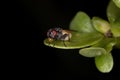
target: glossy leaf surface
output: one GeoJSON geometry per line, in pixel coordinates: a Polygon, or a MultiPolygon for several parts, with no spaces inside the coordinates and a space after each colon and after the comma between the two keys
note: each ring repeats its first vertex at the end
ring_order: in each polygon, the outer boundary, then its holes
{"type": "Polygon", "coordinates": [[[96,47],[100,47],[105,49],[107,53],[110,53],[113,48],[113,47],[116,43],[116,39],[114,38],[103,38],[100,42],[92,46],[96,47]]]}
{"type": "Polygon", "coordinates": [[[120,8],[120,0],[113,0],[113,1],[116,5],[116,6],[120,8]]]}
{"type": "Polygon", "coordinates": [[[73,30],[80,32],[85,32],[86,33],[91,32],[95,32],[95,30],[92,25],[90,17],[85,13],[80,11],[80,12],[77,13],[70,23],[70,29],[73,30]]]}
{"type": "MultiPolygon", "coordinates": [[[[107,15],[108,19],[111,23],[115,22],[119,17],[120,19],[120,8],[118,8],[112,0],[111,0],[108,5],[107,10],[107,15]]],[[[119,0],[119,1],[120,1],[120,0],[119,0]]]]}
{"type": "Polygon", "coordinates": [[[120,37],[117,37],[116,40],[117,43],[116,43],[115,47],[120,49],[120,37]]]}
{"type": "Polygon", "coordinates": [[[92,20],[93,25],[97,31],[98,31],[104,34],[108,32],[110,29],[110,25],[107,21],[102,19],[102,18],[97,17],[93,17],[92,20]]]}
{"type": "Polygon", "coordinates": [[[86,48],[80,49],[79,54],[86,57],[94,57],[99,56],[106,53],[106,50],[104,48],[96,47],[88,47],[90,48],[86,48]]]}
{"type": "Polygon", "coordinates": [[[113,23],[111,23],[112,27],[111,28],[112,34],[113,32],[114,37],[120,37],[120,18],[113,23]]]}
{"type": "Polygon", "coordinates": [[[109,54],[104,54],[100,56],[95,57],[95,63],[98,70],[103,73],[107,73],[111,71],[113,67],[114,61],[113,63],[113,58],[111,54],[112,53],[107,53],[109,54]]]}

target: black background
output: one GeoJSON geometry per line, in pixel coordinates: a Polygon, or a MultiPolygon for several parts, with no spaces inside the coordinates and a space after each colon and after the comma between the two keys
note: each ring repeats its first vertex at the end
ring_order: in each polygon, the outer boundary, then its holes
{"type": "Polygon", "coordinates": [[[120,50],[116,49],[113,50],[112,53],[114,60],[114,65],[113,70],[109,73],[100,73],[96,68],[94,62],[94,58],[87,58],[82,56],[77,53],[79,49],[73,50],[69,50],[57,49],[46,46],[43,44],[43,40],[48,37],[46,37],[46,33],[49,28],[60,26],[61,27],[67,29],[69,28],[69,24],[72,19],[78,11],[83,11],[88,14],[91,18],[94,16],[98,16],[102,18],[107,20],[106,13],[107,3],[108,5],[109,0],[69,0],[71,1],[63,0],[65,1],[59,0],[20,0],[15,2],[15,24],[17,28],[16,33],[18,29],[22,31],[20,31],[21,36],[18,36],[21,41],[17,43],[19,43],[22,47],[18,53],[21,52],[19,55],[21,56],[18,65],[20,62],[21,66],[20,71],[22,70],[22,72],[21,76],[24,76],[28,78],[34,78],[32,79],[39,78],[44,78],[41,80],[65,80],[63,79],[70,80],[77,80],[75,79],[83,80],[89,78],[89,79],[104,80],[118,80],[117,77],[120,73],[120,63],[119,65],[120,59],[119,60],[120,55],[119,52],[120,50]]]}

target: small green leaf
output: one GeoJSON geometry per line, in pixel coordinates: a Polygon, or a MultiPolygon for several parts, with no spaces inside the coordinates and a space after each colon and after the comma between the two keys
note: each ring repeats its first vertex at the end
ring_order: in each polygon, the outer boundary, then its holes
{"type": "Polygon", "coordinates": [[[110,29],[110,25],[107,21],[102,19],[98,17],[93,17],[92,19],[93,25],[97,31],[102,32],[100,33],[106,34],[110,29]]]}
{"type": "Polygon", "coordinates": [[[90,48],[86,48],[80,49],[79,54],[86,57],[94,57],[99,56],[106,53],[106,50],[104,48],[96,47],[88,47],[90,48]]]}
{"type": "Polygon", "coordinates": [[[114,37],[120,37],[120,20],[117,20],[113,23],[110,24],[112,25],[111,30],[112,32],[114,37]]]}
{"type": "Polygon", "coordinates": [[[116,43],[115,47],[120,49],[120,37],[117,37],[116,40],[117,43],[116,43]]]}
{"type": "MultiPolygon", "coordinates": [[[[107,15],[108,19],[111,23],[114,22],[119,18],[120,18],[120,8],[118,8],[112,0],[111,0],[108,5],[107,10],[107,15]]],[[[120,1],[120,0],[119,0],[119,1],[120,1]]]]}
{"type": "Polygon", "coordinates": [[[84,33],[89,32],[95,32],[95,30],[92,25],[90,17],[85,13],[80,11],[80,12],[77,13],[73,19],[70,24],[70,29],[73,30],[80,32],[86,32],[84,33]]]}
{"type": "Polygon", "coordinates": [[[113,47],[116,43],[116,39],[114,38],[103,38],[100,42],[92,46],[95,47],[100,47],[105,49],[107,53],[110,53],[113,47]]]}
{"type": "Polygon", "coordinates": [[[50,46],[55,48],[68,49],[72,49],[81,48],[93,45],[99,42],[103,37],[104,36],[98,33],[86,33],[72,32],[72,39],[71,37],[70,41],[63,41],[65,42],[58,40],[51,42],[50,43],[48,39],[46,39],[44,40],[44,44],[47,46],[50,46]]]}
{"type": "Polygon", "coordinates": [[[116,6],[120,8],[120,0],[113,0],[113,1],[116,5],[116,6]]]}
{"type": "Polygon", "coordinates": [[[108,73],[112,70],[113,66],[113,62],[114,64],[113,59],[113,58],[111,54],[112,53],[107,53],[109,54],[103,54],[99,56],[95,57],[95,64],[98,70],[103,73],[108,73]]]}

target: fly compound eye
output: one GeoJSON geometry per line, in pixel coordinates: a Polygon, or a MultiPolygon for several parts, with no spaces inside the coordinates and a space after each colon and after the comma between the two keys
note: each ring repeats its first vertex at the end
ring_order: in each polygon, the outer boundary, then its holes
{"type": "Polygon", "coordinates": [[[47,37],[50,38],[54,38],[56,36],[57,32],[53,29],[49,29],[47,33],[47,37]]]}
{"type": "Polygon", "coordinates": [[[50,34],[51,39],[52,38],[56,38],[55,37],[57,33],[57,32],[53,30],[50,34]]]}

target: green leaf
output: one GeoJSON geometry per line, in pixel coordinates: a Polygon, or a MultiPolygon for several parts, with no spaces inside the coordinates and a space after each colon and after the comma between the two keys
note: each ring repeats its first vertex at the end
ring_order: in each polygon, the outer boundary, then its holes
{"type": "Polygon", "coordinates": [[[108,32],[110,29],[110,25],[107,21],[102,19],[102,18],[97,17],[93,17],[92,19],[93,25],[97,31],[98,31],[104,34],[108,32]]]}
{"type": "MultiPolygon", "coordinates": [[[[120,8],[117,7],[114,2],[116,2],[117,0],[114,0],[112,1],[112,0],[110,2],[107,8],[107,16],[109,20],[111,22],[110,24],[111,24],[112,27],[111,27],[111,31],[112,31],[114,37],[120,37],[120,8]],[[115,1],[113,2],[113,1],[115,1]]],[[[120,2],[120,0],[119,1],[120,2]]]]}
{"type": "Polygon", "coordinates": [[[114,37],[120,37],[120,18],[113,23],[110,24],[112,25],[111,30],[112,32],[114,37]]]}
{"type": "Polygon", "coordinates": [[[112,53],[107,53],[109,54],[103,54],[99,56],[95,57],[95,64],[98,70],[103,73],[108,73],[112,70],[113,66],[113,62],[114,64],[113,59],[113,58],[111,54],[112,53]]]}
{"type": "Polygon", "coordinates": [[[98,33],[83,33],[75,32],[71,32],[72,34],[72,39],[71,37],[70,41],[63,41],[65,42],[58,40],[51,42],[50,43],[48,39],[46,39],[44,40],[44,44],[47,46],[50,46],[55,48],[66,49],[72,49],[81,48],[93,45],[99,42],[103,37],[104,36],[98,33]]]}
{"type": "Polygon", "coordinates": [[[84,56],[87,57],[93,57],[98,56],[103,54],[110,53],[113,47],[116,43],[116,39],[114,38],[103,38],[103,39],[94,45],[92,45],[92,47],[80,49],[79,53],[84,56]]]}
{"type": "Polygon", "coordinates": [[[114,38],[103,38],[100,42],[92,46],[95,47],[100,47],[105,49],[107,53],[110,53],[113,47],[116,43],[116,39],[114,38]]]}
{"type": "Polygon", "coordinates": [[[120,0],[113,0],[113,1],[116,5],[116,6],[120,8],[120,0]]]}
{"type": "MultiPolygon", "coordinates": [[[[111,0],[108,5],[107,10],[107,15],[108,19],[111,23],[114,22],[119,18],[120,18],[120,8],[118,8],[112,0],[111,0]]],[[[120,0],[119,0],[119,1],[120,1],[120,0]]]]}
{"type": "Polygon", "coordinates": [[[106,53],[106,50],[104,48],[96,47],[88,47],[90,48],[86,48],[80,49],[79,54],[86,57],[94,57],[99,56],[106,53]]]}
{"type": "Polygon", "coordinates": [[[85,13],[80,11],[80,12],[77,13],[73,19],[70,24],[70,29],[73,30],[80,32],[86,32],[84,33],[89,32],[95,32],[95,30],[92,25],[90,17],[85,13]]]}
{"type": "Polygon", "coordinates": [[[120,37],[117,37],[116,40],[117,43],[116,43],[115,47],[120,49],[120,37]]]}

